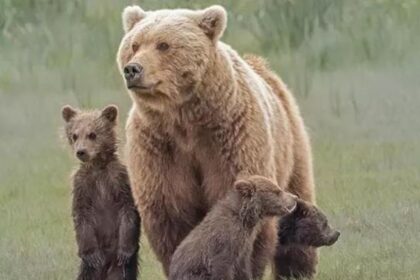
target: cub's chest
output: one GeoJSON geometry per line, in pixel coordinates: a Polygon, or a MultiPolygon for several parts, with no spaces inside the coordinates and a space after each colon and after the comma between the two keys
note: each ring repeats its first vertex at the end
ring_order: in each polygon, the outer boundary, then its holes
{"type": "Polygon", "coordinates": [[[118,211],[118,205],[117,196],[115,192],[116,186],[115,187],[116,182],[113,182],[112,178],[110,178],[105,174],[98,174],[94,183],[94,190],[91,195],[92,195],[92,205],[96,211],[100,211],[106,213],[112,213],[118,211]]]}

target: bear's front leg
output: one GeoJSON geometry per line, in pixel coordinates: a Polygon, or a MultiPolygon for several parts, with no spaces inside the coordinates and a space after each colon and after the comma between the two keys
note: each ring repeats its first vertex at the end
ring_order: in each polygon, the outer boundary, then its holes
{"type": "Polygon", "coordinates": [[[155,208],[148,211],[143,211],[143,221],[144,229],[151,247],[161,263],[165,273],[168,277],[171,258],[174,253],[176,248],[187,235],[195,224],[190,224],[178,219],[175,215],[160,205],[157,204],[155,208]]]}
{"type": "MultiPolygon", "coordinates": [[[[91,267],[93,269],[99,269],[105,264],[105,256],[99,245],[94,227],[95,223],[94,218],[95,213],[91,210],[91,201],[89,197],[85,195],[82,190],[87,188],[90,186],[85,186],[81,187],[75,187],[73,195],[73,208],[72,213],[77,244],[78,246],[78,254],[84,265],[91,267]]],[[[87,273],[80,273],[84,275],[87,273]]],[[[86,270],[82,269],[80,270],[84,271],[86,270]]]]}
{"type": "Polygon", "coordinates": [[[202,205],[201,200],[197,198],[199,187],[188,155],[179,150],[169,138],[157,134],[153,131],[144,127],[134,135],[128,135],[128,169],[135,202],[141,215],[144,231],[153,250],[164,269],[165,274],[168,275],[171,258],[176,248],[189,232],[202,219],[204,212],[199,210],[202,205]]]}
{"type": "Polygon", "coordinates": [[[94,229],[92,227],[88,222],[84,221],[77,220],[75,223],[76,234],[76,238],[78,245],[78,254],[82,261],[81,271],[80,275],[85,275],[94,273],[90,271],[98,271],[102,269],[105,263],[105,257],[103,251],[99,248],[94,229]]]}
{"type": "Polygon", "coordinates": [[[76,239],[78,244],[79,252],[79,257],[81,258],[81,262],[79,272],[77,279],[80,280],[90,280],[101,279],[102,272],[104,268],[105,261],[104,256],[102,252],[99,248],[97,242],[93,228],[85,221],[79,219],[75,219],[76,231],[76,239]]]}
{"type": "Polygon", "coordinates": [[[275,252],[277,241],[277,227],[275,221],[272,219],[267,220],[263,226],[261,231],[257,237],[254,244],[251,261],[252,265],[252,279],[262,279],[265,271],[266,266],[271,262],[275,252]]]}
{"type": "Polygon", "coordinates": [[[82,261],[80,265],[78,276],[77,275],[77,280],[97,280],[101,279],[102,271],[102,269],[96,269],[87,264],[86,262],[82,261]]]}
{"type": "Polygon", "coordinates": [[[136,255],[139,249],[140,225],[140,218],[138,213],[134,206],[131,198],[127,196],[127,203],[125,203],[123,208],[120,212],[121,219],[119,229],[118,252],[117,251],[118,265],[122,266],[126,265],[134,255],[136,255]]]}

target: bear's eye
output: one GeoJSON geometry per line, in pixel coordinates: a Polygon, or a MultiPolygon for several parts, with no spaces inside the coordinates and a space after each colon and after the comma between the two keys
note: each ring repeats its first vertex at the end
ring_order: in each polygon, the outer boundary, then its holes
{"type": "Polygon", "coordinates": [[[169,49],[169,44],[168,44],[165,42],[160,42],[162,43],[158,43],[156,47],[159,51],[165,51],[169,49]]]}
{"type": "Polygon", "coordinates": [[[78,138],[78,135],[76,134],[72,134],[72,137],[71,137],[74,143],[78,138]]]}
{"type": "Polygon", "coordinates": [[[95,140],[96,138],[96,134],[92,132],[88,134],[88,138],[91,140],[95,140]]]}
{"type": "Polygon", "coordinates": [[[132,50],[133,52],[137,52],[137,51],[139,48],[139,44],[137,43],[133,43],[132,46],[132,50]]]}

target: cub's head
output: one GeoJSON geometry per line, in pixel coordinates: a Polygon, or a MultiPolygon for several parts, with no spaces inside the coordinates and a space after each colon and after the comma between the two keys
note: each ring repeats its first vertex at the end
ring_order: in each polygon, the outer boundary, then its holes
{"type": "Polygon", "coordinates": [[[170,10],[144,11],[138,6],[127,6],[123,12],[122,17],[125,34],[120,44],[117,56],[118,65],[132,99],[155,109],[163,109],[167,105],[179,104],[184,101],[203,76],[216,53],[216,46],[226,27],[227,17],[226,12],[222,6],[212,6],[206,9],[197,11],[180,9],[170,10]]]}
{"type": "Polygon", "coordinates": [[[340,233],[330,227],[327,217],[315,206],[299,199],[297,203],[296,210],[291,214],[280,219],[279,236],[280,244],[285,245],[296,244],[316,247],[327,246],[331,246],[338,240],[340,233]]]}
{"type": "Polygon", "coordinates": [[[62,116],[65,122],[65,135],[74,152],[75,156],[82,162],[88,162],[94,160],[103,159],[110,155],[114,154],[116,150],[116,136],[114,128],[115,128],[117,121],[118,110],[116,106],[112,105],[108,106],[101,111],[97,110],[93,111],[83,111],[75,109],[68,105],[67,105],[62,108],[62,116]]]}
{"type": "Polygon", "coordinates": [[[281,190],[279,186],[267,178],[260,176],[252,176],[244,180],[238,180],[235,184],[235,188],[246,203],[248,204],[247,207],[251,207],[261,217],[281,216],[293,212],[296,207],[296,196],[281,190]]]}

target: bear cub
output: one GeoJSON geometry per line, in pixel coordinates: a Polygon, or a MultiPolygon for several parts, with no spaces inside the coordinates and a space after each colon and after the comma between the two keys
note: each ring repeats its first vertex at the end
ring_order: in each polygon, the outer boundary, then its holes
{"type": "Polygon", "coordinates": [[[329,225],[327,217],[315,206],[302,200],[298,199],[296,208],[292,213],[281,218],[279,222],[279,227],[278,238],[280,245],[303,245],[315,247],[330,246],[334,244],[338,239],[340,235],[340,232],[333,229],[329,225]]]}
{"type": "Polygon", "coordinates": [[[72,213],[79,255],[81,262],[78,278],[79,280],[110,279],[117,279],[132,280],[137,278],[137,271],[140,230],[140,217],[135,206],[131,192],[128,175],[125,167],[120,161],[117,155],[117,144],[116,129],[118,110],[116,106],[111,105],[100,111],[81,111],[68,106],[63,107],[62,116],[65,121],[65,135],[75,155],[80,161],[80,166],[74,174],[72,179],[73,187],[72,213]]]}
{"type": "Polygon", "coordinates": [[[252,176],[246,180],[238,180],[235,184],[233,189],[227,193],[226,197],[220,200],[216,204],[197,227],[193,229],[177,248],[171,260],[169,279],[173,280],[242,279],[242,280],[251,279],[251,255],[256,237],[266,218],[285,215],[293,211],[296,206],[296,196],[283,191],[274,183],[265,177],[257,176],[252,176]]]}

